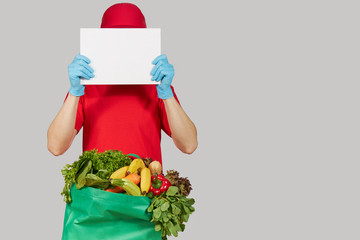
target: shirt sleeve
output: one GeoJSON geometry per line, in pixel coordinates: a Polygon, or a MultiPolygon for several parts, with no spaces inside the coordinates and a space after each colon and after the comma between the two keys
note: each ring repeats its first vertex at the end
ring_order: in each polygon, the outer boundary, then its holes
{"type": "MultiPolygon", "coordinates": [[[[84,119],[83,102],[83,96],[80,96],[80,97],[77,110],[76,120],[75,125],[75,129],[79,132],[81,129],[83,125],[84,119]]],[[[68,92],[65,98],[64,102],[65,102],[69,94],[69,92],[68,92]]]]}
{"type": "MultiPolygon", "coordinates": [[[[159,106],[160,114],[161,128],[167,135],[171,137],[171,132],[170,127],[169,125],[167,116],[165,106],[163,101],[164,100],[159,98],[159,106]]],[[[173,86],[171,86],[171,88],[173,92],[174,98],[176,99],[180,106],[182,106],[181,105],[178,99],[173,86]]]]}

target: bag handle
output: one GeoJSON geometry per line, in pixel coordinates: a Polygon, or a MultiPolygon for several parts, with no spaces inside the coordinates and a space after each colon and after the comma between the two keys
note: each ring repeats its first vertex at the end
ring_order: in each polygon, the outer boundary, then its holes
{"type": "Polygon", "coordinates": [[[140,159],[142,158],[138,155],[133,153],[129,153],[131,154],[127,154],[130,158],[135,159],[140,159]]]}

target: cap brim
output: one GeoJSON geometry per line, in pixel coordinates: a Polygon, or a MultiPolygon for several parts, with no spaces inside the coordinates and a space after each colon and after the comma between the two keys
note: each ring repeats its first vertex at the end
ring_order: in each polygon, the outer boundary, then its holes
{"type": "Polygon", "coordinates": [[[143,27],[128,25],[117,25],[115,26],[105,26],[107,27],[102,26],[101,28],[145,28],[143,27]]]}

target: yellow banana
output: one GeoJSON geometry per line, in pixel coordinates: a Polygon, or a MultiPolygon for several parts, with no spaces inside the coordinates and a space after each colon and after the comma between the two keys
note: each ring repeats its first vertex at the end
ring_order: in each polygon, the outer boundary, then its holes
{"type": "Polygon", "coordinates": [[[112,179],[120,179],[125,177],[128,170],[129,166],[125,166],[121,168],[112,173],[110,177],[110,181],[112,179]]]}
{"type": "Polygon", "coordinates": [[[135,173],[139,173],[141,170],[141,169],[145,168],[145,165],[142,159],[133,159],[127,171],[127,174],[135,173]]]}
{"type": "Polygon", "coordinates": [[[145,167],[141,170],[140,174],[141,180],[140,185],[141,193],[144,195],[148,193],[150,187],[151,181],[151,173],[149,168],[145,167]]]}

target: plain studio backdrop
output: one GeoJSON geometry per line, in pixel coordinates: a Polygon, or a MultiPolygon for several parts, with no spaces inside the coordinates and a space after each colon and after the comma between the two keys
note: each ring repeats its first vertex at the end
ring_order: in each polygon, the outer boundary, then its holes
{"type": "MultiPolygon", "coordinates": [[[[164,133],[162,143],[164,170],[175,169],[191,180],[193,191],[190,196],[196,199],[195,211],[178,239],[315,240],[360,239],[359,226],[359,138],[360,134],[359,93],[359,1],[308,0],[302,1],[207,1],[203,0],[189,1],[148,0],[131,2],[137,4],[145,15],[149,27],[162,29],[162,53],[166,54],[176,70],[173,84],[183,108],[197,126],[199,146],[193,155],[182,154],[164,133]]],[[[48,1],[36,0],[32,1],[2,1],[0,18],[1,30],[1,173],[1,239],[61,239],[65,205],[60,195],[64,182],[60,171],[65,164],[74,162],[81,153],[82,130],[70,148],[63,156],[55,157],[47,151],[47,129],[59,110],[70,86],[67,67],[79,50],[79,28],[99,28],[103,12],[117,1],[79,0],[48,1]]]]}

